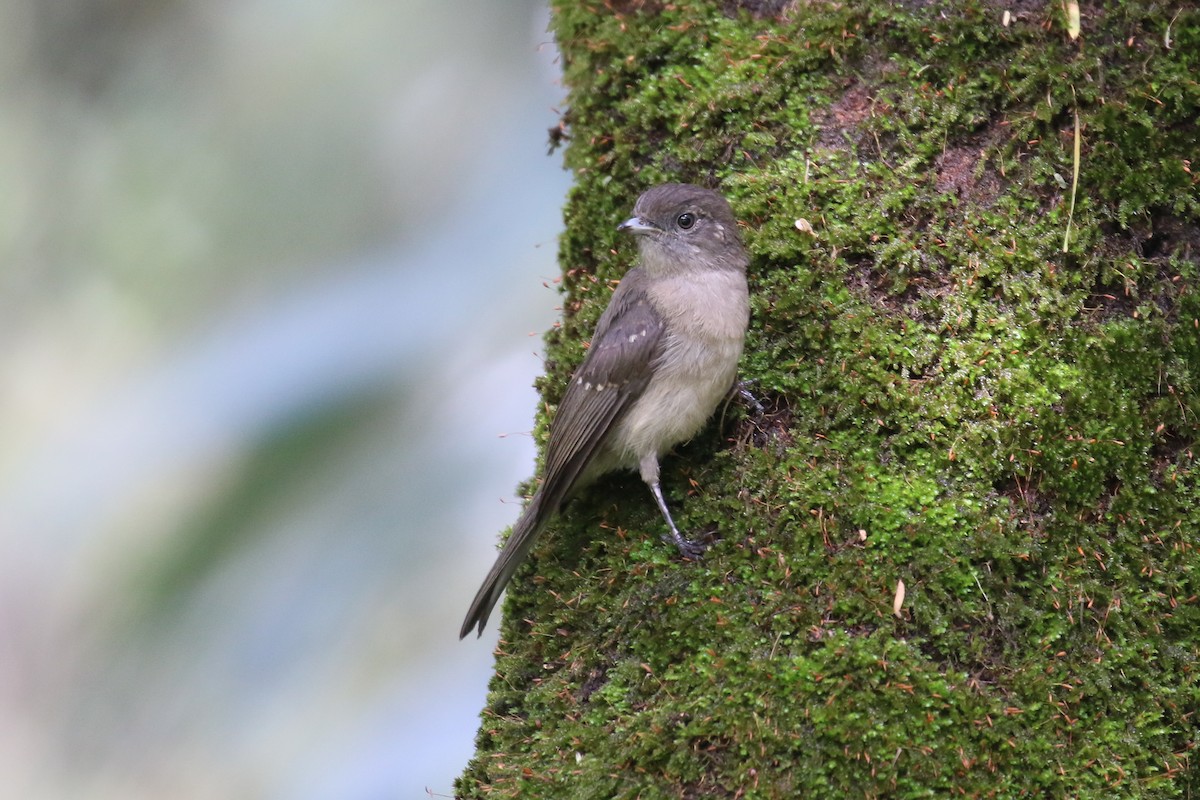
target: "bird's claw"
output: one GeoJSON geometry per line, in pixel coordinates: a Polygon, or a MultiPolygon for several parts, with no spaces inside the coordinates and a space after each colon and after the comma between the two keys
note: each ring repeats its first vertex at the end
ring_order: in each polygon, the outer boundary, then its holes
{"type": "Polygon", "coordinates": [[[676,531],[671,532],[662,537],[664,541],[673,544],[677,549],[682,557],[686,559],[697,560],[708,549],[706,544],[702,541],[696,540],[691,540],[684,537],[676,531]]]}
{"type": "Polygon", "coordinates": [[[748,387],[753,381],[739,381],[736,385],[736,393],[749,407],[752,413],[757,417],[761,417],[766,413],[764,407],[758,399],[750,392],[748,387]]]}

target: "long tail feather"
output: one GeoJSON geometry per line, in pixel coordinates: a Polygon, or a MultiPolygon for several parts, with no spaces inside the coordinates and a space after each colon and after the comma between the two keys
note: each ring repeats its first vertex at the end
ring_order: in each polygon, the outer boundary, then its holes
{"type": "Polygon", "coordinates": [[[545,524],[549,515],[543,507],[542,493],[538,492],[531,500],[514,526],[511,534],[473,600],[460,631],[460,639],[464,638],[474,627],[481,634],[490,614],[504,589],[514,573],[524,560],[545,524]]]}

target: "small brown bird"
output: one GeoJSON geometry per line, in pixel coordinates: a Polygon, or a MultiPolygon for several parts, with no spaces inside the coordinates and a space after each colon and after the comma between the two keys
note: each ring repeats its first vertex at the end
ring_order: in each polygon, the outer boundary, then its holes
{"type": "Polygon", "coordinates": [[[500,594],[545,525],[574,491],[609,471],[636,467],[649,487],[669,529],[669,537],[685,556],[696,556],[703,548],[683,537],[674,524],[659,485],[659,458],[674,446],[694,435],[733,387],[749,317],[746,269],[749,261],[727,200],[711,190],[689,184],[663,184],[645,191],[634,206],[634,215],[617,228],[637,236],[640,261],[621,281],[599,321],[585,359],[573,375],[551,423],[542,484],[526,507],[473,601],[460,631],[461,639],[474,627],[481,633],[500,594]]]}

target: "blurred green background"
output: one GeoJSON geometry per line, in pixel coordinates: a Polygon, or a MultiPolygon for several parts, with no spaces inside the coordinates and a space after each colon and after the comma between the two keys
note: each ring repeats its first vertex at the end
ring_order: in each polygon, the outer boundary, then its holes
{"type": "Polygon", "coordinates": [[[379,798],[445,795],[470,752],[491,664],[494,629],[481,641],[456,639],[463,612],[493,557],[496,533],[516,517],[515,485],[533,471],[532,420],[542,332],[556,318],[555,241],[569,178],[545,146],[563,91],[541,1],[340,0],[9,0],[0,9],[0,633],[0,796],[16,798],[379,798]]]}

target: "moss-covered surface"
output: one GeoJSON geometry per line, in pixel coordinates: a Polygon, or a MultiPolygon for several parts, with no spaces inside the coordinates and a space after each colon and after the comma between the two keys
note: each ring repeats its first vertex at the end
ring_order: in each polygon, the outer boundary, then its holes
{"type": "Polygon", "coordinates": [[[456,788],[466,798],[1200,797],[1200,426],[1200,14],[1192,3],[1118,2],[1084,4],[1081,39],[1070,41],[1060,2],[611,2],[558,0],[554,21],[570,90],[566,163],[576,174],[561,251],[566,299],[564,324],[549,336],[550,367],[541,387],[551,407],[633,249],[613,231],[643,187],[668,179],[720,186],[737,209],[752,256],[753,321],[742,370],[769,407],[761,420],[736,409],[664,463],[664,484],[681,528],[718,527],[716,543],[700,563],[684,563],[658,540],[662,522],[636,476],[612,478],[589,490],[543,540],[509,593],[493,685],[473,759],[456,788]],[[1067,253],[1062,251],[1070,204],[1076,113],[1082,130],[1079,186],[1067,253]],[[907,587],[899,614],[893,611],[898,581],[907,587]]]}

